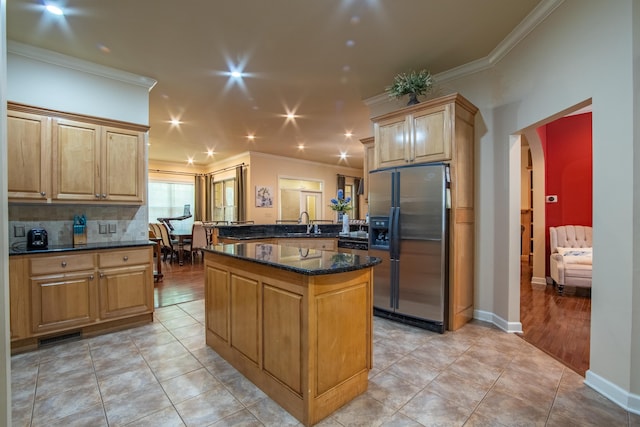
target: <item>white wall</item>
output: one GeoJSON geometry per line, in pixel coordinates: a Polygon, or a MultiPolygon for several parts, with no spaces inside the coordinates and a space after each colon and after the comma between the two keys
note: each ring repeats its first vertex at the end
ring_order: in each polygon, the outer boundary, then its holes
{"type": "MultiPolygon", "coordinates": [[[[12,399],[11,390],[10,359],[10,326],[8,260],[8,239],[6,233],[0,233],[0,305],[2,313],[0,317],[0,425],[11,426],[11,403],[12,399]]],[[[7,87],[6,76],[6,31],[6,0],[0,0],[0,172],[0,229],[6,230],[8,226],[7,197],[7,174],[6,115],[6,91],[7,87]]]]}
{"type": "Polygon", "coordinates": [[[510,160],[511,136],[591,97],[593,101],[593,201],[594,251],[591,333],[591,362],[586,382],[627,408],[640,412],[640,362],[638,346],[640,341],[639,314],[633,315],[633,301],[638,302],[640,289],[638,269],[634,265],[634,250],[640,242],[640,232],[634,218],[640,197],[639,180],[634,173],[635,166],[640,166],[640,160],[634,152],[634,139],[638,133],[634,111],[634,76],[638,78],[638,71],[634,68],[633,33],[638,24],[638,0],[607,2],[596,0],[566,0],[540,25],[490,70],[445,83],[448,87],[461,93],[480,108],[480,122],[491,123],[486,132],[477,133],[479,168],[477,175],[479,181],[477,225],[477,237],[484,250],[478,252],[476,284],[478,309],[492,312],[508,322],[517,322],[519,298],[519,264],[511,254],[518,252],[519,221],[510,213],[511,205],[519,206],[519,187],[514,188],[513,162],[519,162],[518,154],[510,160]]]}
{"type": "Polygon", "coordinates": [[[10,101],[72,113],[76,113],[144,125],[149,125],[149,108],[148,93],[156,82],[152,79],[101,66],[53,52],[14,42],[9,42],[7,74],[8,83],[7,98],[10,101]]]}

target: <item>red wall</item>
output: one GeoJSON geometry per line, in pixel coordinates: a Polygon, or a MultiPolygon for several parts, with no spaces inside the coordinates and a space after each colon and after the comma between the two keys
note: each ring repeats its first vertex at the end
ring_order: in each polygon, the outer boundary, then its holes
{"type": "Polygon", "coordinates": [[[557,195],[557,203],[545,203],[546,237],[546,254],[547,260],[549,255],[549,240],[548,227],[563,225],[592,225],[592,113],[586,113],[559,119],[537,129],[545,156],[545,196],[552,195],[557,195]]]}

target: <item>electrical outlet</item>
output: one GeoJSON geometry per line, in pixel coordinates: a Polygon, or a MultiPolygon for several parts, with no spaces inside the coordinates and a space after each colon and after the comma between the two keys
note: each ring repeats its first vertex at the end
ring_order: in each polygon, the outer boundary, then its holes
{"type": "Polygon", "coordinates": [[[24,237],[25,235],[25,227],[16,225],[15,227],[14,225],[14,236],[17,237],[24,237]]]}
{"type": "Polygon", "coordinates": [[[108,225],[109,233],[111,234],[116,233],[116,225],[115,223],[111,223],[108,225]]]}
{"type": "Polygon", "coordinates": [[[107,234],[107,224],[99,224],[99,234],[107,234]]]}

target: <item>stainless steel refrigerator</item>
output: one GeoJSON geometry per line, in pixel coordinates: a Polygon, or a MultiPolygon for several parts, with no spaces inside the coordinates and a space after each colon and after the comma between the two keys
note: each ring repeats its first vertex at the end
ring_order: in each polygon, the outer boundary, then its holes
{"type": "Polygon", "coordinates": [[[383,262],[374,269],[374,314],[411,324],[427,329],[443,333],[446,327],[448,278],[447,241],[447,217],[448,165],[436,163],[375,170],[369,173],[369,251],[370,255],[382,258],[383,262]]]}

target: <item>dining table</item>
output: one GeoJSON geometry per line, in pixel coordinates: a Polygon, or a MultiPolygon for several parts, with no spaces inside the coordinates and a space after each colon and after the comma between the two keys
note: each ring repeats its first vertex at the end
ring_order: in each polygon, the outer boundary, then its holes
{"type": "Polygon", "coordinates": [[[192,225],[187,226],[175,226],[173,230],[170,232],[172,237],[178,241],[178,261],[180,266],[182,266],[184,262],[184,247],[186,243],[190,243],[192,239],[192,225]]]}

